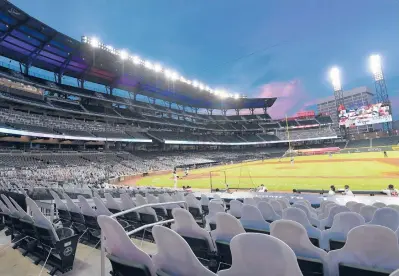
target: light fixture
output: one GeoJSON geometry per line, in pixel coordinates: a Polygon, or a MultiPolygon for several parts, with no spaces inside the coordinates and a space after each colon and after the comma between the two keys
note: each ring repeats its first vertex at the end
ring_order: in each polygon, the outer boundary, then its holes
{"type": "Polygon", "coordinates": [[[330,78],[334,91],[338,91],[342,90],[340,75],[340,70],[336,67],[332,67],[330,71],[330,78]]]}
{"type": "Polygon", "coordinates": [[[141,59],[137,56],[133,56],[132,59],[133,63],[137,65],[141,63],[141,59]]]}
{"type": "Polygon", "coordinates": [[[375,55],[371,55],[369,59],[371,72],[372,72],[375,80],[376,81],[382,80],[384,78],[383,75],[382,68],[381,59],[380,55],[376,54],[375,55]]]}
{"type": "Polygon", "coordinates": [[[152,70],[153,68],[153,66],[151,62],[149,61],[145,61],[144,66],[148,69],[152,70]]]}
{"type": "Polygon", "coordinates": [[[90,39],[90,45],[95,48],[99,47],[100,44],[97,38],[94,37],[90,39]]]}
{"type": "Polygon", "coordinates": [[[192,83],[193,87],[197,88],[199,85],[198,81],[194,80],[192,83]]]}
{"type": "Polygon", "coordinates": [[[119,52],[120,57],[122,60],[126,60],[124,59],[128,58],[128,53],[124,50],[123,50],[119,52]]]}
{"type": "Polygon", "coordinates": [[[235,99],[239,99],[239,96],[241,96],[237,93],[235,93],[234,96],[235,99]]]}
{"type": "Polygon", "coordinates": [[[154,71],[157,72],[161,72],[162,70],[162,66],[161,65],[157,63],[157,64],[154,65],[154,71]]]}

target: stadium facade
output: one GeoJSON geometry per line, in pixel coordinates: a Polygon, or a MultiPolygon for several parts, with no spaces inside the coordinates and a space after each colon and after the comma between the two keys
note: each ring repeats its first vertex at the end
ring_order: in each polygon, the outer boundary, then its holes
{"type": "MultiPolygon", "coordinates": [[[[371,89],[365,86],[361,86],[350,90],[344,91],[344,103],[345,107],[350,108],[358,108],[362,106],[366,106],[370,104],[374,103],[374,95],[371,91],[371,89]]],[[[317,101],[317,111],[322,114],[328,114],[332,117],[333,125],[334,129],[339,130],[339,126],[338,121],[336,114],[336,105],[334,96],[330,96],[325,98],[324,98],[317,101]]],[[[349,134],[370,132],[374,130],[373,125],[364,125],[349,129],[349,134]]]]}

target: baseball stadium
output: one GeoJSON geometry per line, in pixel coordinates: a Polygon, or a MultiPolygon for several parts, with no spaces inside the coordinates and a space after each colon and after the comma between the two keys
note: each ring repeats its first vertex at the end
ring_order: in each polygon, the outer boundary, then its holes
{"type": "Polygon", "coordinates": [[[64,275],[217,276],[251,275],[256,276],[337,275],[398,276],[399,262],[399,202],[397,189],[399,177],[399,124],[393,120],[391,103],[382,68],[382,57],[376,53],[370,56],[370,81],[374,88],[359,87],[346,91],[342,88],[340,71],[336,66],[330,70],[331,98],[318,101],[317,110],[302,111],[279,118],[272,117],[269,111],[280,99],[276,97],[249,97],[244,94],[213,88],[191,76],[181,75],[159,62],[139,57],[133,49],[120,49],[110,46],[114,41],[106,41],[84,34],[78,39],[57,31],[6,0],[0,0],[0,275],[64,275]]]}

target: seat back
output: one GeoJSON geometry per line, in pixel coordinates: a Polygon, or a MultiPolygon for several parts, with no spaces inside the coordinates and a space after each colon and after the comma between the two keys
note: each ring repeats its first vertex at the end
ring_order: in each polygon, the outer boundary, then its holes
{"type": "Polygon", "coordinates": [[[343,263],[351,265],[360,266],[371,268],[378,267],[378,268],[392,271],[397,269],[399,261],[399,247],[397,238],[394,232],[387,227],[376,225],[364,225],[353,228],[349,231],[345,245],[342,249],[335,250],[328,252],[328,258],[330,271],[330,275],[338,275],[339,271],[339,264],[343,263]]]}
{"type": "Polygon", "coordinates": [[[159,199],[153,195],[152,194],[148,194],[146,197],[148,202],[149,203],[151,204],[160,203],[159,199]]]}
{"type": "Polygon", "coordinates": [[[360,213],[361,208],[366,205],[363,203],[355,203],[357,204],[353,204],[350,209],[352,212],[360,213]]]}
{"type": "Polygon", "coordinates": [[[377,210],[376,210],[372,219],[369,223],[369,224],[374,225],[378,225],[387,227],[392,230],[395,231],[399,228],[399,213],[395,210],[391,208],[385,207],[377,210]]]}
{"type": "Polygon", "coordinates": [[[47,245],[52,246],[55,242],[59,241],[59,238],[57,233],[51,222],[45,217],[36,204],[31,198],[26,198],[26,202],[30,209],[32,213],[33,221],[34,219],[34,224],[37,230],[38,237],[41,241],[47,245]]]}
{"type": "Polygon", "coordinates": [[[300,224],[306,229],[307,235],[311,238],[315,239],[317,240],[313,240],[314,244],[318,246],[321,235],[321,231],[320,230],[315,228],[310,222],[305,212],[302,210],[298,208],[294,207],[286,208],[283,212],[283,219],[286,220],[294,221],[300,224]]]}
{"type": "Polygon", "coordinates": [[[399,205],[395,204],[390,204],[386,206],[390,208],[391,208],[399,212],[399,205]]]}
{"type": "Polygon", "coordinates": [[[360,216],[361,214],[364,218],[366,223],[370,222],[373,219],[374,215],[374,214],[378,208],[373,206],[367,205],[365,206],[363,206],[360,210],[360,216]]]}
{"type": "Polygon", "coordinates": [[[212,200],[211,200],[208,206],[209,208],[209,212],[207,216],[205,217],[207,222],[210,223],[215,223],[216,215],[218,213],[224,213],[224,207],[216,201],[212,200]]]}
{"type": "Polygon", "coordinates": [[[55,202],[57,209],[60,210],[69,211],[69,210],[66,203],[64,203],[56,192],[52,190],[50,190],[50,194],[51,194],[55,202]]]}
{"type": "MultiPolygon", "coordinates": [[[[65,192],[63,195],[66,201],[66,203],[67,207],[70,212],[79,213],[81,212],[80,208],[77,204],[76,205],[73,201],[65,192]]],[[[79,194],[78,197],[79,199],[79,194]]]]}
{"type": "MultiPolygon", "coordinates": [[[[142,265],[145,267],[143,269],[147,268],[150,272],[152,276],[156,276],[155,269],[153,263],[151,259],[147,254],[137,247],[134,244],[127,235],[125,231],[121,225],[113,218],[103,215],[98,216],[98,222],[105,237],[105,247],[108,253],[112,255],[110,258],[111,262],[115,262],[120,264],[124,264],[121,262],[128,262],[128,265],[134,264],[138,265],[142,265]],[[113,257],[117,257],[119,259],[111,258],[113,257]]],[[[124,266],[118,267],[113,265],[114,269],[119,270],[113,272],[117,275],[139,275],[132,272],[137,272],[137,266],[130,270],[124,266]],[[131,273],[129,274],[117,274],[122,270],[131,273]]]]}
{"type": "Polygon", "coordinates": [[[331,209],[336,206],[337,206],[339,205],[334,202],[330,203],[326,205],[325,206],[324,210],[320,215],[319,213],[319,218],[320,220],[325,219],[328,217],[330,210],[331,209]]]}
{"type": "Polygon", "coordinates": [[[11,202],[8,197],[3,194],[1,194],[2,201],[3,200],[6,204],[7,205],[9,212],[10,210],[10,215],[16,218],[20,218],[20,214],[13,204],[11,202]]]}
{"type": "Polygon", "coordinates": [[[211,235],[214,241],[218,241],[219,240],[229,242],[235,236],[242,233],[246,233],[242,225],[238,219],[233,216],[229,214],[220,212],[216,214],[216,229],[211,232],[211,235]]]}
{"type": "Polygon", "coordinates": [[[20,219],[23,219],[30,222],[30,223],[34,223],[34,221],[32,217],[26,213],[24,209],[11,197],[10,198],[11,203],[12,203],[15,207],[19,213],[20,217],[20,219]]]}
{"type": "Polygon", "coordinates": [[[270,223],[276,220],[281,219],[281,216],[275,213],[274,209],[270,203],[264,201],[260,201],[257,206],[261,213],[263,217],[266,221],[270,223]]]}
{"type": "Polygon", "coordinates": [[[291,206],[288,204],[287,203],[284,199],[280,198],[281,199],[276,199],[281,205],[283,210],[291,206]]]}
{"type": "Polygon", "coordinates": [[[240,221],[242,225],[247,232],[251,231],[255,231],[257,230],[268,234],[270,232],[270,228],[269,223],[265,221],[261,213],[258,208],[252,205],[250,205],[244,204],[242,210],[242,215],[240,219],[240,221]]]}
{"type": "Polygon", "coordinates": [[[236,218],[240,218],[242,215],[242,211],[243,203],[241,201],[234,199],[230,201],[230,208],[228,212],[232,215],[236,217],[236,218]]]}
{"type": "Polygon", "coordinates": [[[326,272],[328,272],[326,263],[327,253],[323,250],[313,245],[310,240],[307,233],[305,227],[296,221],[287,220],[283,219],[272,223],[271,226],[271,235],[279,239],[284,242],[294,251],[297,256],[316,259],[322,262],[325,266],[326,272]]]}
{"type": "Polygon", "coordinates": [[[106,201],[105,206],[113,213],[120,212],[122,209],[119,203],[114,199],[110,193],[106,193],[104,194],[106,201]]]}
{"type": "Polygon", "coordinates": [[[222,270],[218,272],[218,276],[240,276],[244,275],[259,276],[265,275],[272,276],[302,276],[302,274],[299,267],[294,252],[285,243],[278,239],[271,236],[257,233],[246,233],[235,236],[232,240],[230,245],[232,256],[232,265],[230,269],[222,270]]]}
{"type": "Polygon", "coordinates": [[[208,197],[204,194],[201,194],[201,198],[200,202],[202,206],[208,206],[210,201],[208,197]]]}
{"type": "Polygon", "coordinates": [[[386,207],[386,204],[382,202],[376,202],[371,205],[377,208],[382,208],[386,207]]]}
{"type": "Polygon", "coordinates": [[[347,202],[346,202],[345,206],[349,208],[350,209],[356,204],[358,203],[355,201],[349,201],[347,202]]]}
{"type": "Polygon", "coordinates": [[[97,215],[103,215],[110,216],[112,215],[112,211],[111,213],[108,208],[107,208],[102,200],[95,197],[94,196],[93,200],[96,207],[96,211],[97,215]]]}
{"type": "Polygon", "coordinates": [[[365,220],[360,214],[353,212],[343,212],[338,214],[334,218],[334,220],[331,228],[322,232],[322,235],[320,245],[321,248],[327,250],[334,249],[329,246],[338,241],[345,243],[349,231],[358,226],[365,224],[365,220]]]}
{"type": "Polygon", "coordinates": [[[205,276],[217,276],[215,274],[202,265],[193,252],[186,241],[178,234],[174,231],[165,227],[157,225],[153,227],[152,233],[158,248],[158,252],[152,258],[154,264],[157,270],[161,270],[172,275],[182,275],[205,276]]]}
{"type": "Polygon", "coordinates": [[[280,216],[281,218],[282,214],[283,208],[282,209],[281,203],[276,200],[270,200],[269,202],[273,208],[276,214],[280,216]]]}
{"type": "Polygon", "coordinates": [[[184,209],[178,208],[180,209],[175,208],[177,209],[173,209],[172,214],[175,221],[171,226],[171,229],[175,231],[183,237],[186,238],[191,238],[200,240],[205,241],[206,248],[199,248],[198,244],[203,244],[202,242],[196,241],[189,242],[189,239],[185,239],[196,254],[198,256],[197,252],[201,253],[201,255],[204,251],[208,252],[216,250],[215,249],[209,232],[199,226],[196,222],[191,213],[184,209]]]}
{"type": "Polygon", "coordinates": [[[246,205],[249,205],[256,206],[256,201],[253,199],[255,198],[249,197],[245,198],[244,197],[244,202],[242,202],[246,205]]]}
{"type": "Polygon", "coordinates": [[[324,230],[325,229],[331,228],[335,215],[344,212],[350,212],[350,210],[348,207],[344,206],[337,205],[337,206],[332,207],[329,211],[328,217],[320,221],[320,229],[324,230]]]}

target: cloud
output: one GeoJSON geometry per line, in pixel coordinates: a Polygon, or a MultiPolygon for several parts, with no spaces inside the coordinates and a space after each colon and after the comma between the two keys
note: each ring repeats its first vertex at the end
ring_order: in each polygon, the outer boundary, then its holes
{"type": "Polygon", "coordinates": [[[311,102],[305,100],[309,99],[308,94],[303,87],[302,82],[298,79],[294,79],[286,82],[273,82],[260,86],[258,93],[253,96],[263,98],[276,97],[277,99],[275,103],[268,111],[272,118],[275,119],[283,118],[287,115],[288,117],[296,113],[297,111],[302,110],[311,105],[311,102]]]}

